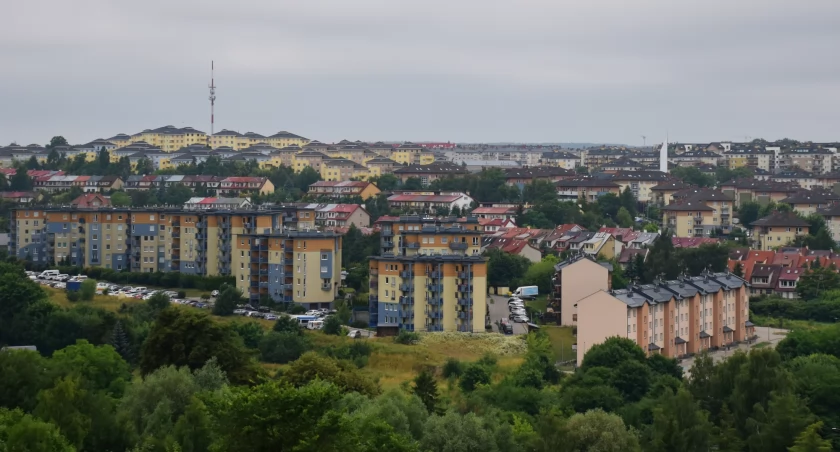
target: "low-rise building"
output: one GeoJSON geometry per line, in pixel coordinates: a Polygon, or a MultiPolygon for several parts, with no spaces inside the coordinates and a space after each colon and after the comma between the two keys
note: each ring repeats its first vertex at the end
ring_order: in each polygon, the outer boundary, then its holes
{"type": "MultiPolygon", "coordinates": [[[[393,171],[393,174],[397,176],[402,182],[406,182],[410,178],[419,179],[424,187],[436,180],[447,177],[459,177],[468,174],[467,170],[461,166],[446,162],[435,162],[433,163],[424,165],[420,164],[412,164],[401,167],[393,171]]],[[[398,162],[401,161],[394,159],[398,162]]]]}
{"type": "Polygon", "coordinates": [[[375,185],[369,182],[359,181],[319,181],[310,185],[308,189],[307,194],[311,196],[338,199],[356,197],[366,200],[379,194],[380,192],[379,188],[375,185]]]}
{"type": "Polygon", "coordinates": [[[768,251],[781,247],[786,246],[794,241],[798,235],[806,235],[808,232],[809,223],[801,219],[794,212],[779,212],[777,211],[768,216],[755,221],[751,225],[753,232],[753,238],[757,249],[768,251]]]}
{"type": "Polygon", "coordinates": [[[599,197],[609,193],[620,195],[621,186],[611,180],[592,178],[579,177],[558,181],[556,184],[559,199],[576,201],[582,198],[589,202],[595,202],[599,197]]]}
{"type": "Polygon", "coordinates": [[[449,213],[455,208],[461,211],[470,207],[474,203],[474,199],[462,192],[424,192],[402,191],[391,196],[387,199],[389,206],[393,209],[397,209],[406,213],[423,214],[436,214],[440,211],[445,210],[449,213]]]}

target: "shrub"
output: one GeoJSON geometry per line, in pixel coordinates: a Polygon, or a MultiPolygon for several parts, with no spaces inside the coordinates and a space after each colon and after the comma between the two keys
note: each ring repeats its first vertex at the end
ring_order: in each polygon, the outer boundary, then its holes
{"type": "Polygon", "coordinates": [[[465,392],[470,392],[479,387],[477,386],[490,384],[491,378],[491,374],[487,367],[476,363],[466,367],[460,379],[459,386],[465,392]]]}
{"type": "Polygon", "coordinates": [[[81,287],[79,291],[80,299],[84,301],[92,301],[96,293],[96,281],[92,279],[87,279],[81,283],[81,287]]]}
{"type": "Polygon", "coordinates": [[[302,335],[303,333],[302,328],[297,320],[285,315],[279,315],[273,327],[273,331],[281,333],[292,333],[298,335],[302,335]]]}
{"type": "Polygon", "coordinates": [[[341,335],[343,329],[340,321],[337,316],[331,315],[324,320],[322,332],[326,334],[333,335],[341,335]]]}
{"type": "Polygon", "coordinates": [[[496,367],[498,361],[497,360],[496,356],[488,352],[483,355],[476,363],[477,364],[486,367],[491,370],[496,367]]]}
{"type": "Polygon", "coordinates": [[[301,314],[305,312],[306,312],[306,310],[302,305],[298,304],[292,304],[287,310],[287,312],[294,315],[295,314],[301,314]]]}
{"type": "Polygon", "coordinates": [[[456,378],[460,377],[463,373],[463,364],[457,359],[453,358],[449,358],[445,363],[442,369],[442,375],[446,378],[456,378]]]}
{"type": "Polygon", "coordinates": [[[80,295],[78,291],[67,291],[66,294],[68,301],[72,302],[76,302],[80,300],[80,295]]]}
{"type": "Polygon", "coordinates": [[[340,346],[333,346],[321,350],[322,353],[326,355],[341,360],[351,361],[357,368],[361,368],[367,365],[369,356],[372,354],[373,348],[367,341],[353,341],[348,345],[344,344],[340,346]]]}
{"type": "Polygon", "coordinates": [[[399,344],[410,345],[416,344],[420,339],[420,335],[417,333],[404,330],[400,330],[399,335],[395,336],[394,341],[399,344]]]}
{"type": "Polygon", "coordinates": [[[182,290],[177,292],[177,297],[181,299],[187,298],[186,297],[186,292],[182,290]]]}
{"type": "Polygon", "coordinates": [[[259,347],[261,359],[266,362],[284,364],[298,359],[302,354],[310,349],[311,345],[307,337],[292,333],[285,332],[281,333],[275,332],[269,332],[262,337],[259,342],[259,347]]]}

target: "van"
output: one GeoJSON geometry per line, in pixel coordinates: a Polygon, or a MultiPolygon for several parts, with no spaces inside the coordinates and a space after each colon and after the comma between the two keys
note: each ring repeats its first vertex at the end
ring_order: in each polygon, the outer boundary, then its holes
{"type": "Polygon", "coordinates": [[[303,326],[307,326],[308,323],[314,321],[320,320],[318,317],[309,315],[293,315],[290,317],[298,321],[299,325],[303,326]]]}
{"type": "Polygon", "coordinates": [[[306,326],[307,329],[314,330],[321,330],[323,327],[324,322],[321,320],[315,320],[313,321],[309,321],[306,326]]]}
{"type": "Polygon", "coordinates": [[[57,276],[60,274],[59,270],[44,270],[37,276],[41,279],[50,279],[55,276],[57,276]]]}
{"type": "Polygon", "coordinates": [[[535,299],[539,292],[538,290],[538,286],[523,286],[517,288],[512,295],[516,297],[528,300],[532,300],[535,299]]]}

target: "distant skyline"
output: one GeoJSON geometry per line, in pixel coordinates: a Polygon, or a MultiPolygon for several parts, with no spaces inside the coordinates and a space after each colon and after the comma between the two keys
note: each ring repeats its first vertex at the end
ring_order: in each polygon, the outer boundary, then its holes
{"type": "Polygon", "coordinates": [[[53,135],[63,135],[73,144],[170,124],[210,131],[208,88],[211,59],[216,62],[216,128],[272,134],[284,130],[326,142],[349,140],[554,143],[561,142],[620,143],[634,145],[661,143],[667,133],[672,142],[745,141],[753,138],[840,141],[840,65],[835,48],[840,40],[840,1],[814,0],[805,4],[779,0],[676,2],[664,0],[595,0],[587,2],[559,0],[489,1],[318,0],[307,2],[192,0],[129,2],[48,0],[5,4],[8,20],[0,29],[0,144],[46,144],[53,135]]]}

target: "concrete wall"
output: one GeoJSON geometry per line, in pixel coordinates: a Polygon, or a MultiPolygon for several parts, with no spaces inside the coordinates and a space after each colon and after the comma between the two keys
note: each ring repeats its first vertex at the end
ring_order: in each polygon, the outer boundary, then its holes
{"type": "Polygon", "coordinates": [[[581,365],[585,354],[593,345],[602,343],[608,338],[614,336],[627,337],[627,305],[604,291],[598,291],[578,301],[577,359],[577,366],[581,365]]]}
{"type": "Polygon", "coordinates": [[[575,325],[574,316],[578,311],[574,306],[580,300],[600,290],[605,291],[609,289],[609,271],[599,264],[588,259],[581,259],[561,269],[561,324],[567,326],[575,325]]]}

